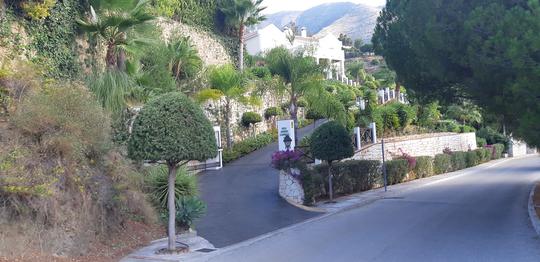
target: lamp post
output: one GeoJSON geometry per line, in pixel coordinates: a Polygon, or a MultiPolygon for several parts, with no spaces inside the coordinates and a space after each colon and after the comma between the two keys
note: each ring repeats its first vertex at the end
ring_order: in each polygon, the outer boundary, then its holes
{"type": "Polygon", "coordinates": [[[286,135],[283,140],[284,143],[286,148],[286,151],[289,151],[290,149],[292,140],[290,136],[288,135],[286,135]]]}

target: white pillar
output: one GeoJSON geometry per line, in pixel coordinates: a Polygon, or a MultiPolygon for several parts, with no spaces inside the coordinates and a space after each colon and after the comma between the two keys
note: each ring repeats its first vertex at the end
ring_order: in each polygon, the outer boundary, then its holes
{"type": "Polygon", "coordinates": [[[354,130],[354,132],[356,140],[355,146],[357,150],[361,150],[361,132],[360,127],[355,127],[354,130]]]}
{"type": "Polygon", "coordinates": [[[340,63],[340,74],[343,76],[345,76],[345,69],[344,60],[341,60],[340,63]]]}
{"type": "Polygon", "coordinates": [[[377,136],[376,123],[374,122],[373,121],[370,125],[370,126],[372,133],[373,143],[377,143],[377,136]]]}

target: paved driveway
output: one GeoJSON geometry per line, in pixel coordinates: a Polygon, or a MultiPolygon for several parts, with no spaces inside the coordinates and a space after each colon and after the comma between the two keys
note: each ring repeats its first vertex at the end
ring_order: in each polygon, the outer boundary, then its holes
{"type": "MultiPolygon", "coordinates": [[[[199,176],[199,185],[202,199],[207,203],[207,211],[205,216],[195,223],[198,234],[208,240],[217,247],[222,247],[264,234],[289,225],[297,223],[320,214],[302,210],[291,205],[278,196],[278,172],[270,166],[271,155],[278,149],[277,143],[273,143],[267,146],[225,166],[221,171],[208,171],[199,176]]],[[[299,130],[299,138],[313,131],[313,125],[299,130]]]]}
{"type": "Polygon", "coordinates": [[[223,254],[215,253],[200,261],[246,262],[251,261],[263,262],[284,261],[314,262],[343,261],[424,261],[473,262],[540,261],[540,241],[529,220],[527,208],[529,193],[534,182],[540,180],[540,157],[534,156],[505,162],[488,168],[478,167],[468,174],[450,179],[429,184],[401,193],[396,197],[382,199],[368,205],[332,215],[290,228],[272,236],[250,243],[223,250],[223,254]]]}

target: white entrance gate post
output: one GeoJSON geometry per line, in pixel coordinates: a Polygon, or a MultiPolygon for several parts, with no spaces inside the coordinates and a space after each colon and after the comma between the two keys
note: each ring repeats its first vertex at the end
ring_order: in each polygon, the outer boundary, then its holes
{"type": "Polygon", "coordinates": [[[370,128],[372,132],[372,135],[373,143],[377,143],[377,135],[376,124],[377,123],[374,122],[370,123],[370,128]]]}
{"type": "Polygon", "coordinates": [[[356,150],[361,150],[361,134],[360,127],[355,127],[354,130],[355,144],[356,150]]]}
{"type": "Polygon", "coordinates": [[[277,120],[278,140],[278,147],[279,151],[281,151],[294,150],[296,145],[295,144],[294,121],[292,120],[279,120],[278,122],[277,120]],[[287,135],[291,140],[288,148],[284,140],[287,135]]]}

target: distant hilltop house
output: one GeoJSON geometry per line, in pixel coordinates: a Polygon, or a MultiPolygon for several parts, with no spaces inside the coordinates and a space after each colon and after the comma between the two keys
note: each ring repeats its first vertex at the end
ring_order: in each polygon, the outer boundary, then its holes
{"type": "Polygon", "coordinates": [[[273,24],[269,24],[268,26],[251,32],[245,35],[245,44],[247,52],[251,55],[257,55],[265,52],[277,47],[284,47],[290,50],[303,50],[307,52],[316,59],[317,63],[323,63],[328,65],[331,70],[327,70],[327,78],[331,79],[335,78],[343,81],[346,79],[345,72],[345,56],[342,43],[337,37],[330,33],[323,36],[308,36],[306,27],[302,27],[299,35],[294,35],[293,30],[287,27],[281,30],[273,24]]]}

